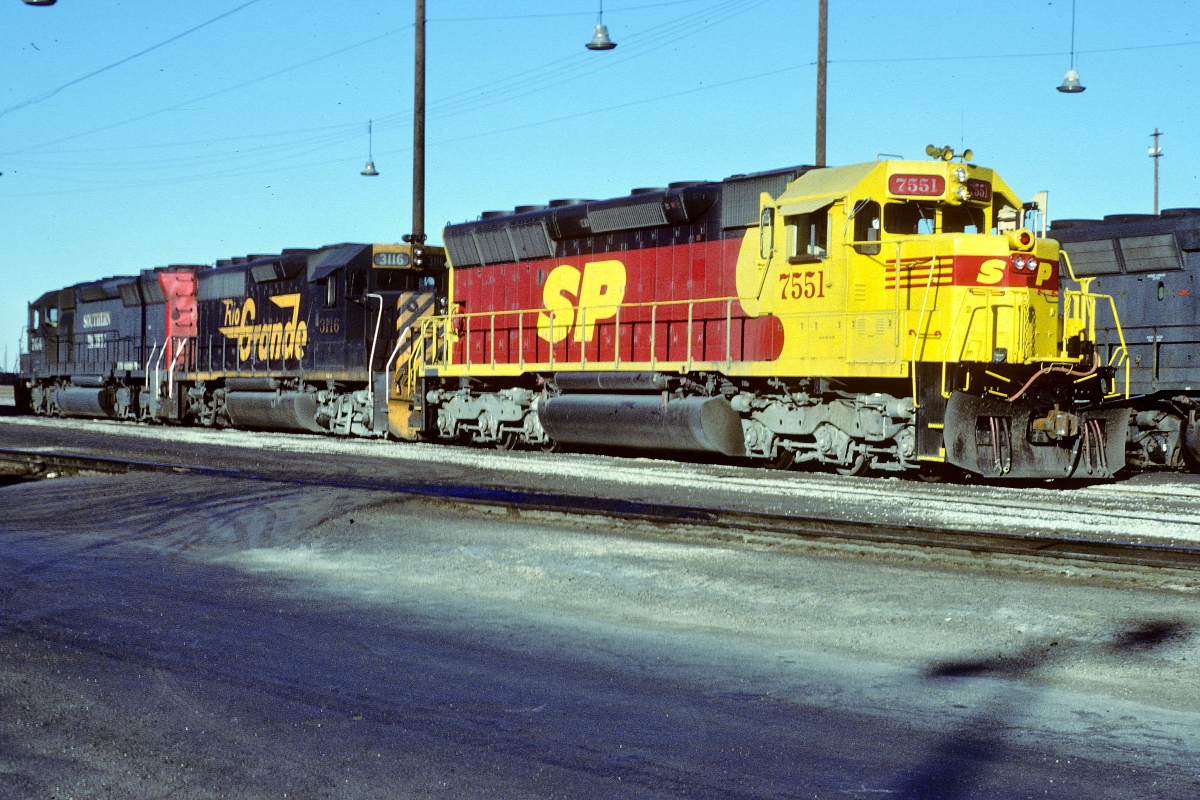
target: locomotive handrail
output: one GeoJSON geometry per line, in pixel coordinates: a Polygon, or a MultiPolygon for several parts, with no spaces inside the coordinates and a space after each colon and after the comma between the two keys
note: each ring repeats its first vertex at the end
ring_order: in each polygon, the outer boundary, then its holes
{"type": "MultiPolygon", "coordinates": [[[[1113,315],[1114,326],[1120,345],[1111,351],[1107,365],[1118,370],[1124,368],[1125,398],[1130,397],[1130,372],[1127,367],[1129,359],[1128,349],[1123,330],[1118,317],[1115,300],[1112,296],[1096,294],[1084,291],[1067,291],[1067,305],[1076,304],[1088,308],[1090,312],[1086,319],[1088,339],[1095,344],[1095,308],[1097,301],[1103,300],[1107,302],[1113,315]]],[[[1119,395],[1120,391],[1114,391],[1105,396],[1112,397],[1119,395]]]]}
{"type": "MultiPolygon", "coordinates": [[[[1125,398],[1130,397],[1130,371],[1127,366],[1129,358],[1127,343],[1113,296],[1090,293],[1090,285],[1095,280],[1095,276],[1080,278],[1075,276],[1068,253],[1064,250],[1059,253],[1071,279],[1080,285],[1079,291],[1067,290],[1064,305],[1064,322],[1069,312],[1079,317],[1081,333],[1086,330],[1087,339],[1096,343],[1096,309],[1097,301],[1104,300],[1108,303],[1120,346],[1111,352],[1107,365],[1119,370],[1124,367],[1125,398]]],[[[1110,398],[1120,393],[1115,391],[1106,395],[1110,398]]]]}
{"type": "MultiPolygon", "coordinates": [[[[552,332],[559,327],[556,309],[534,308],[478,312],[464,312],[426,317],[421,322],[421,344],[410,353],[410,374],[417,374],[431,352],[424,341],[431,338],[437,346],[438,330],[442,332],[439,364],[454,365],[451,344],[459,339],[469,341],[472,328],[471,321],[486,317],[489,340],[488,359],[494,369],[497,365],[495,350],[496,318],[515,317],[518,333],[519,366],[523,370],[526,362],[524,348],[524,318],[528,313],[548,316],[548,327],[552,332]]],[[[633,303],[599,303],[574,308],[580,315],[580,327],[586,326],[588,309],[614,309],[613,324],[618,326],[614,334],[614,362],[619,364],[620,321],[622,309],[650,308],[650,364],[658,363],[657,343],[658,309],[665,306],[687,306],[687,319],[677,321],[689,324],[685,357],[681,361],[690,367],[695,362],[693,337],[696,305],[724,304],[724,313],[712,320],[724,319],[726,323],[725,338],[726,363],[732,363],[732,305],[741,298],[734,296],[698,299],[653,301],[633,303]]],[[[561,360],[556,352],[556,341],[548,341],[547,364],[552,368],[561,360]]],[[[585,342],[581,342],[579,363],[586,366],[588,359],[585,342]]],[[[470,366],[472,362],[469,344],[463,352],[463,365],[470,366]]]]}
{"type": "MultiPolygon", "coordinates": [[[[367,363],[367,386],[368,404],[372,411],[372,418],[374,414],[374,402],[375,398],[373,374],[374,361],[380,326],[382,320],[384,297],[377,293],[368,293],[364,296],[379,300],[379,308],[376,319],[369,357],[367,363]]],[[[281,365],[283,360],[281,356],[281,365]]]]}
{"type": "MultiPolygon", "coordinates": [[[[931,248],[927,281],[916,325],[914,327],[914,337],[910,360],[914,365],[917,361],[917,348],[921,345],[923,330],[926,324],[925,318],[930,292],[936,272],[937,256],[937,239],[899,239],[895,241],[895,256],[894,301],[897,336],[902,326],[899,324],[902,311],[900,305],[901,290],[902,248],[907,242],[927,243],[931,248]]],[[[919,394],[917,384],[917,370],[910,367],[910,375],[914,408],[919,407],[919,394]]],[[[944,385],[946,351],[950,343],[949,338],[943,345],[943,393],[944,385]]],[[[926,260],[918,256],[909,261],[926,260]]]]}
{"type": "Polygon", "coordinates": [[[413,324],[409,323],[397,338],[397,342],[385,365],[385,382],[390,392],[392,389],[392,367],[404,343],[411,336],[413,324]]]}
{"type": "MultiPolygon", "coordinates": [[[[157,397],[161,390],[161,384],[160,373],[161,365],[166,353],[166,342],[163,347],[159,352],[158,358],[155,362],[153,373],[154,389],[153,395],[157,397]]],[[[151,357],[153,359],[154,349],[158,347],[156,341],[152,344],[151,357]]]]}

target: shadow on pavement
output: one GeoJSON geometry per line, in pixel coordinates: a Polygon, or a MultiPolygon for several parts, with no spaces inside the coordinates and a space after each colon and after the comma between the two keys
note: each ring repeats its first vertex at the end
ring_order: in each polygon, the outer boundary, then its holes
{"type": "Polygon", "coordinates": [[[927,758],[906,776],[893,792],[904,800],[961,800],[972,797],[985,770],[1004,763],[1008,754],[1007,734],[1020,726],[1020,718],[1035,702],[1045,683],[1041,671],[1069,654],[1075,656],[1107,657],[1148,653],[1161,647],[1186,641],[1194,632],[1190,625],[1177,620],[1149,620],[1128,629],[1117,630],[1108,642],[1092,647],[1061,647],[1058,641],[1031,645],[1010,656],[987,659],[940,662],[929,667],[922,676],[929,681],[939,681],[988,678],[1006,680],[984,705],[982,710],[971,715],[933,747],[927,758]]]}

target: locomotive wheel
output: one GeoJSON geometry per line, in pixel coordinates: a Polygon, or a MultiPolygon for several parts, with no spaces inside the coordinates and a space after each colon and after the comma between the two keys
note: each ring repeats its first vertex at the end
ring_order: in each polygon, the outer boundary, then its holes
{"type": "Polygon", "coordinates": [[[557,441],[548,438],[547,441],[538,446],[542,452],[549,453],[556,453],[564,451],[562,447],[557,441]]]}
{"type": "Polygon", "coordinates": [[[795,462],[795,451],[784,449],[779,449],[775,456],[764,460],[761,465],[769,469],[784,470],[791,468],[795,462]]]}
{"type": "Polygon", "coordinates": [[[1180,450],[1183,464],[1187,470],[1193,473],[1200,473],[1200,421],[1195,410],[1190,410],[1184,418],[1183,432],[1180,450]]]}
{"type": "Polygon", "coordinates": [[[510,432],[501,435],[496,442],[496,449],[504,451],[510,451],[516,449],[520,442],[518,434],[510,432]]]}
{"type": "Polygon", "coordinates": [[[857,454],[853,463],[846,466],[835,466],[835,470],[838,474],[850,476],[859,476],[865,474],[867,467],[866,456],[861,452],[857,454]]]}

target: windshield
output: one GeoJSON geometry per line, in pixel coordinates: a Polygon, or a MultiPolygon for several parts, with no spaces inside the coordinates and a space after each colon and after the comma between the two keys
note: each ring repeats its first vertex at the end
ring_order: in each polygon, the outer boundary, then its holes
{"type": "Polygon", "coordinates": [[[986,227],[985,209],[968,205],[954,206],[928,201],[907,201],[886,204],[884,211],[884,231],[890,234],[907,235],[921,235],[937,233],[982,233],[986,227]]]}

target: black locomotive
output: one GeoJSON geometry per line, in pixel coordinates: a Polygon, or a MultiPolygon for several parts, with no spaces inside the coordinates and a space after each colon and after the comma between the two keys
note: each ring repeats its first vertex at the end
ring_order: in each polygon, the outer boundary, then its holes
{"type": "Polygon", "coordinates": [[[1165,209],[1161,214],[1121,214],[1105,216],[1103,220],[1078,219],[1056,220],[1051,225],[1051,237],[1060,242],[1075,276],[1090,283],[1091,292],[1112,296],[1119,321],[1105,304],[1096,304],[1096,342],[1106,356],[1121,362],[1123,346],[1128,356],[1117,382],[1120,389],[1127,378],[1133,412],[1129,437],[1130,459],[1135,463],[1197,468],[1200,459],[1200,285],[1200,208],[1165,209]]]}
{"type": "Polygon", "coordinates": [[[44,415],[168,421],[222,427],[320,431],[360,436],[408,435],[410,407],[387,387],[399,379],[414,341],[409,329],[425,316],[443,311],[446,267],[442,250],[401,244],[344,244],[225,259],[213,265],[174,265],[47,292],[29,306],[29,354],[23,354],[16,396],[20,407],[44,415]]]}

